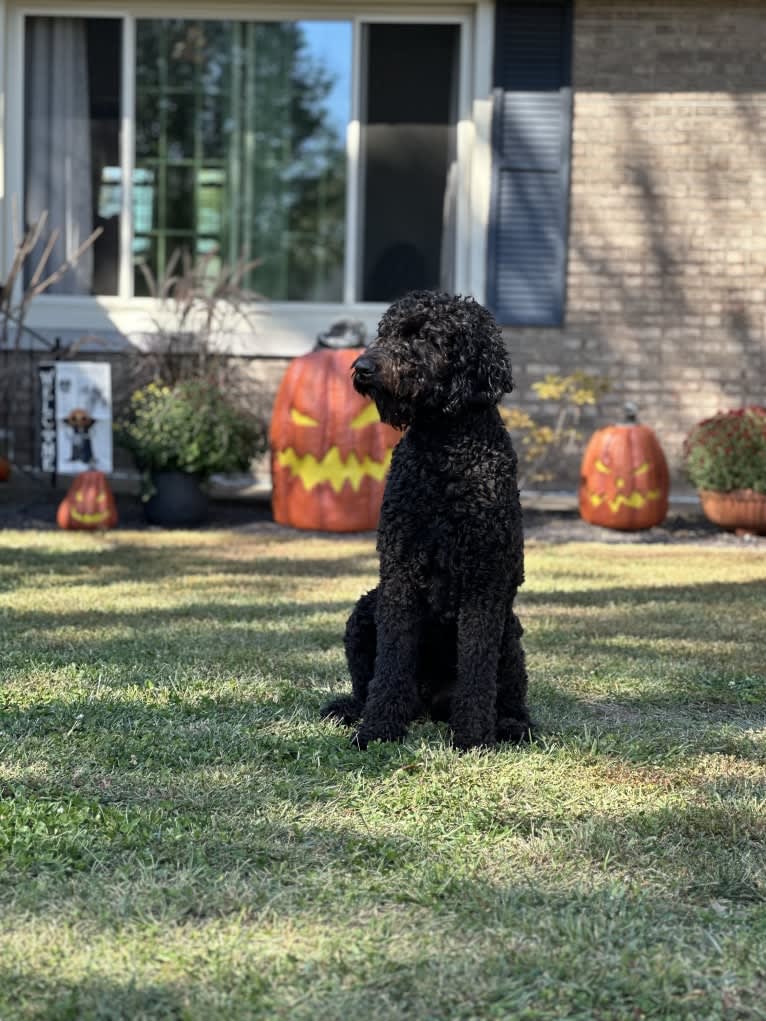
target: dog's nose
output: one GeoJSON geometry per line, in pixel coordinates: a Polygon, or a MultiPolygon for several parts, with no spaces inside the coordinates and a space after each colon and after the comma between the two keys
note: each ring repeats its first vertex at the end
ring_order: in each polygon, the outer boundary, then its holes
{"type": "Polygon", "coordinates": [[[355,360],[352,365],[352,369],[355,377],[361,381],[370,380],[374,374],[375,370],[375,363],[372,357],[368,354],[364,353],[355,360]]]}

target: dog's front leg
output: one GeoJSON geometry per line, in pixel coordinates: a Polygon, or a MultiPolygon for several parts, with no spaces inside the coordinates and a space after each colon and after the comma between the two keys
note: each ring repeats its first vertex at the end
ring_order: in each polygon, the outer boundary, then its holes
{"type": "Polygon", "coordinates": [[[501,606],[495,601],[474,596],[460,608],[458,616],[457,645],[457,680],[452,702],[451,721],[454,745],[458,748],[489,747],[496,743],[496,681],[504,623],[501,606]]]}
{"type": "Polygon", "coordinates": [[[379,589],[376,616],[377,639],[374,674],[370,682],[360,727],[352,740],[363,750],[373,740],[391,741],[401,740],[406,736],[408,726],[415,716],[418,705],[416,681],[416,666],[420,624],[417,599],[414,590],[401,583],[390,582],[379,589]]]}

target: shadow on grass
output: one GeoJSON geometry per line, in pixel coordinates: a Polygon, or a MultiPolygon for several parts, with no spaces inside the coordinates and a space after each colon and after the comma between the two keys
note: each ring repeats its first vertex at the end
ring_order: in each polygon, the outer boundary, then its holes
{"type": "Polygon", "coordinates": [[[712,602],[730,606],[737,603],[747,604],[754,603],[763,605],[766,600],[766,580],[729,582],[701,582],[690,585],[655,585],[643,587],[621,587],[605,582],[603,586],[596,589],[576,589],[563,586],[560,590],[540,591],[521,589],[519,597],[520,603],[527,607],[544,606],[581,607],[585,609],[623,607],[643,607],[648,604],[671,604],[684,603],[690,608],[703,608],[712,602]]]}
{"type": "MultiPolygon", "coordinates": [[[[121,541],[111,544],[107,550],[100,548],[90,550],[79,548],[24,549],[22,553],[0,547],[0,588],[11,589],[31,575],[40,574],[65,580],[67,585],[80,584],[110,585],[132,580],[151,581],[166,577],[175,578],[190,574],[223,574],[248,577],[333,578],[339,575],[363,575],[378,571],[373,541],[369,541],[369,552],[347,551],[343,542],[336,543],[337,555],[312,556],[269,555],[268,550],[274,545],[300,545],[304,550],[308,541],[307,536],[291,534],[264,541],[227,535],[221,544],[206,546],[191,542],[187,545],[153,546],[121,541]],[[238,543],[245,547],[246,554],[237,560],[238,543]],[[95,578],[79,577],[85,572],[93,572],[95,578]]],[[[364,543],[365,536],[348,536],[348,542],[364,543]]]]}
{"type": "MultiPolygon", "coordinates": [[[[228,601],[224,598],[220,600],[210,599],[188,602],[169,608],[139,606],[134,609],[100,611],[95,609],[81,610],[67,607],[41,610],[26,610],[15,613],[12,619],[13,627],[33,632],[28,648],[32,658],[36,646],[43,652],[47,645],[45,635],[60,629],[74,628],[88,631],[111,628],[136,630],[138,638],[143,639],[153,633],[171,636],[173,625],[199,625],[200,649],[204,649],[204,640],[233,624],[253,624],[275,622],[295,626],[316,614],[350,612],[353,604],[350,600],[323,600],[312,602],[285,599],[267,603],[228,601]]],[[[131,637],[102,641],[95,639],[90,632],[84,640],[95,658],[113,658],[117,663],[130,651],[131,637]]],[[[77,637],[67,634],[67,643],[77,645],[77,637]]],[[[222,594],[227,595],[225,587],[222,594]]]]}
{"type": "Polygon", "coordinates": [[[283,921],[337,927],[339,919],[376,906],[418,908],[463,929],[503,926],[515,931],[517,918],[544,910],[548,919],[572,906],[585,911],[590,901],[611,912],[632,900],[635,925],[651,929],[644,914],[653,897],[661,894],[669,900],[664,909],[689,922],[689,907],[707,908],[714,899],[745,907],[766,904],[766,887],[762,821],[752,800],[723,806],[713,798],[633,807],[608,815],[591,811],[586,803],[563,814],[554,802],[536,806],[522,798],[515,804],[464,806],[457,815],[447,807],[427,824],[407,824],[407,803],[401,805],[398,828],[369,822],[348,804],[332,825],[283,820],[276,805],[270,818],[255,805],[232,813],[200,802],[196,811],[161,800],[118,809],[78,796],[63,804],[18,791],[12,807],[16,838],[0,857],[9,884],[1,901],[11,902],[16,912],[76,921],[105,932],[155,920],[170,925],[231,917],[244,924],[267,918],[269,929],[283,921]],[[475,859],[491,860],[492,880],[476,875],[475,859]],[[612,900],[618,887],[624,899],[612,900]]]}
{"type": "Polygon", "coordinates": [[[766,582],[752,581],[632,589],[606,586],[596,591],[525,592],[520,600],[519,614],[527,629],[527,652],[532,675],[536,655],[560,660],[568,676],[576,673],[578,666],[586,683],[594,672],[604,676],[603,694],[608,694],[608,674],[619,675],[637,688],[646,698],[648,680],[652,698],[663,704],[681,699],[684,693],[691,702],[706,697],[714,701],[731,701],[748,696],[751,702],[765,704],[766,682],[761,651],[761,633],[766,622],[766,582]],[[738,691],[726,691],[727,684],[738,691]]]}
{"type": "MultiPolygon", "coordinates": [[[[544,912],[526,940],[517,931],[509,932],[504,946],[493,945],[484,934],[457,934],[444,922],[441,929],[426,932],[417,949],[388,936],[372,944],[349,932],[346,939],[309,948],[294,938],[290,947],[277,945],[265,960],[232,944],[230,960],[223,960],[217,947],[205,960],[187,948],[176,969],[194,969],[175,981],[85,979],[79,983],[68,977],[43,976],[28,967],[16,974],[0,966],[0,979],[39,997],[39,1021],[122,1021],[126,1018],[176,1021],[206,1018],[288,1018],[330,1021],[345,1017],[379,1019],[435,1018],[478,1019],[521,1017],[526,1019],[668,1017],[684,1021],[759,1016],[760,981],[754,968],[743,975],[732,949],[720,950],[721,964],[730,966],[724,991],[702,932],[695,931],[703,947],[685,947],[676,936],[687,920],[670,906],[652,901],[643,920],[631,915],[627,907],[584,897],[559,911],[544,912]]],[[[340,934],[347,927],[342,920],[335,923],[340,934]]]]}
{"type": "MultiPolygon", "coordinates": [[[[189,991],[171,983],[130,981],[121,982],[90,978],[80,982],[64,977],[58,979],[29,970],[23,972],[7,970],[0,965],[0,983],[4,988],[23,990],[23,995],[5,998],[8,1011],[20,1010],[20,1014],[10,1013],[6,1017],[34,1017],[39,1021],[118,1021],[152,1019],[152,1021],[184,1021],[192,1016],[190,1010],[194,996],[189,991]],[[29,1013],[30,1008],[34,1010],[34,1015],[29,1013]]],[[[3,1006],[3,998],[0,998],[0,1011],[3,1006]]]]}

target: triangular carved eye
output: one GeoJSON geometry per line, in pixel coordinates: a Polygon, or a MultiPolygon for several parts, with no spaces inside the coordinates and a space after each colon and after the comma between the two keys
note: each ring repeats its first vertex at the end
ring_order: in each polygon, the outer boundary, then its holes
{"type": "Polygon", "coordinates": [[[376,405],[371,401],[350,423],[352,429],[357,429],[379,422],[380,418],[376,405]]]}
{"type": "Polygon", "coordinates": [[[314,427],[319,425],[319,421],[303,413],[294,408],[290,412],[290,416],[293,423],[302,426],[314,427]]]}
{"type": "Polygon", "coordinates": [[[604,464],[599,458],[595,462],[594,466],[598,472],[605,474],[611,474],[611,469],[604,464]]]}
{"type": "Polygon", "coordinates": [[[649,462],[643,462],[639,467],[634,470],[633,474],[636,476],[640,476],[646,474],[649,470],[650,467],[649,462]]]}

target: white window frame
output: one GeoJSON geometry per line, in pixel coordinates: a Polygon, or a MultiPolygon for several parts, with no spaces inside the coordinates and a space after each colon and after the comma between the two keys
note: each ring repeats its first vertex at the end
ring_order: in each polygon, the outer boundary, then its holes
{"type": "Polygon", "coordinates": [[[361,45],[363,26],[370,23],[455,24],[461,28],[457,123],[458,200],[456,214],[455,291],[484,299],[487,223],[490,185],[488,108],[491,85],[494,3],[462,5],[428,2],[403,7],[336,3],[255,6],[245,0],[231,0],[211,13],[210,6],[190,0],[177,12],[171,2],[158,7],[144,0],[72,5],[57,2],[0,0],[0,30],[5,16],[5,49],[0,48],[0,272],[10,265],[13,244],[12,203],[6,197],[23,195],[24,18],[31,15],[122,19],[122,85],[120,147],[123,189],[120,235],[119,295],[115,296],[41,296],[30,307],[27,324],[42,331],[69,327],[87,332],[118,332],[128,336],[153,332],[158,306],[151,298],[130,297],[133,270],[130,257],[132,237],[132,169],[134,157],[135,61],[135,23],[138,18],[185,17],[206,20],[346,20],[352,24],[351,113],[346,136],[347,171],[346,246],[342,303],[270,302],[255,306],[255,334],[247,344],[247,352],[269,355],[294,355],[309,349],[317,332],[342,315],[361,319],[372,334],[386,304],[354,301],[358,286],[361,219],[361,45]]]}

